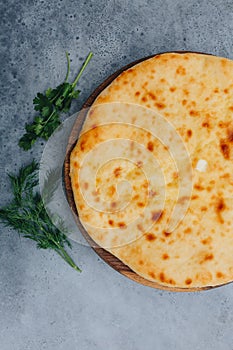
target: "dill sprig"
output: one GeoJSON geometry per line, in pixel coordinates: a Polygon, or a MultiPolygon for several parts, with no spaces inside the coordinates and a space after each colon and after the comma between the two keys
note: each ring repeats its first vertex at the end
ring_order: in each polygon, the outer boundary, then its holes
{"type": "Polygon", "coordinates": [[[13,200],[9,204],[2,208],[0,208],[0,219],[5,225],[14,229],[21,235],[34,241],[37,243],[37,247],[43,249],[52,249],[58,254],[73,268],[78,271],[82,271],[75,263],[66,250],[65,246],[71,248],[71,244],[68,239],[65,233],[63,232],[54,225],[50,216],[45,208],[41,195],[35,189],[39,182],[38,177],[38,163],[33,160],[30,164],[24,167],[20,168],[18,175],[9,174],[13,195],[13,200]]]}

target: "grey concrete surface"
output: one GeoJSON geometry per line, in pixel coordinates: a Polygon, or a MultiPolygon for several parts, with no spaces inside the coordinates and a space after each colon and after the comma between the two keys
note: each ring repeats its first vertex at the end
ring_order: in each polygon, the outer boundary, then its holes
{"type": "MultiPolygon", "coordinates": [[[[97,349],[122,350],[210,350],[233,350],[233,284],[207,292],[182,294],[158,291],[138,285],[120,275],[100,260],[90,248],[74,244],[72,255],[83,269],[81,275],[70,268],[53,253],[37,250],[33,242],[18,238],[18,234],[1,226],[0,239],[0,350],[92,350],[97,349]]],[[[79,85],[82,92],[79,100],[73,104],[71,114],[78,109],[96,86],[105,78],[117,69],[133,60],[161,51],[182,50],[202,51],[233,58],[233,0],[160,0],[114,1],[52,0],[48,1],[30,0],[0,0],[1,20],[0,33],[1,90],[0,129],[1,159],[0,175],[1,189],[1,206],[10,199],[9,186],[5,171],[14,171],[34,157],[39,160],[43,149],[43,142],[37,143],[32,152],[25,153],[17,147],[18,138],[22,135],[24,123],[32,119],[33,111],[32,100],[36,93],[63,80],[65,70],[65,49],[70,52],[72,63],[71,75],[73,76],[81,62],[91,49],[95,55],[79,85]]]]}

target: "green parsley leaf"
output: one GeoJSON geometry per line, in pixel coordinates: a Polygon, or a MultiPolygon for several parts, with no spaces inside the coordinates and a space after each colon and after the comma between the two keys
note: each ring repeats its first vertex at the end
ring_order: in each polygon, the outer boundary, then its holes
{"type": "Polygon", "coordinates": [[[89,54],[75,79],[71,84],[67,82],[69,76],[70,70],[70,60],[67,52],[66,51],[67,65],[67,73],[64,82],[53,89],[49,87],[45,92],[45,94],[39,93],[38,92],[36,96],[33,101],[35,111],[39,112],[39,115],[36,116],[31,124],[26,124],[25,128],[26,132],[19,140],[19,146],[25,150],[29,150],[38,138],[42,138],[46,140],[50,137],[57,127],[61,124],[60,117],[61,113],[69,111],[71,104],[73,99],[77,99],[81,91],[75,89],[77,84],[80,77],[93,55],[94,54],[90,53],[89,54]]]}

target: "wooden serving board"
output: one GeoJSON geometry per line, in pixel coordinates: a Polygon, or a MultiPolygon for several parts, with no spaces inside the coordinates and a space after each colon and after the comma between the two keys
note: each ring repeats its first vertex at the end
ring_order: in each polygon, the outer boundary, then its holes
{"type": "MultiPolygon", "coordinates": [[[[124,71],[139,63],[153,57],[157,55],[153,55],[133,62],[125,66],[113,74],[97,87],[82,106],[82,110],[85,110],[77,114],[77,118],[73,126],[68,142],[64,164],[64,182],[65,190],[68,202],[70,206],[76,222],[78,227],[85,238],[95,252],[108,264],[117,271],[134,281],[146,286],[158,289],[171,291],[182,292],[201,291],[213,288],[216,288],[211,286],[202,288],[185,288],[169,287],[161,285],[158,283],[147,280],[137,274],[121,261],[109,252],[102,248],[97,245],[91,238],[80,222],[73,195],[69,173],[70,173],[70,155],[77,141],[83,124],[86,117],[86,113],[85,109],[89,108],[93,103],[98,95],[120,74],[124,71]]],[[[181,53],[186,53],[189,51],[181,51],[183,52],[175,51],[181,53]]],[[[156,54],[160,55],[161,53],[156,54]]]]}

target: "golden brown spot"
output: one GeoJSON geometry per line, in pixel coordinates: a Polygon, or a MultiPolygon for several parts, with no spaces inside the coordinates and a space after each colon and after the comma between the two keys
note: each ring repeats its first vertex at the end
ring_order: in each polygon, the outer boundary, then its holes
{"type": "Polygon", "coordinates": [[[162,257],[163,260],[166,260],[170,258],[168,254],[164,253],[162,257]]]}
{"type": "Polygon", "coordinates": [[[144,264],[143,260],[139,260],[139,265],[144,265],[144,264]]]}
{"type": "Polygon", "coordinates": [[[167,106],[165,104],[161,103],[155,103],[155,106],[159,109],[163,109],[167,106]]]}
{"type": "Polygon", "coordinates": [[[189,112],[190,116],[195,116],[193,117],[199,116],[199,112],[195,110],[190,110],[189,112]]]}
{"type": "Polygon", "coordinates": [[[115,186],[114,187],[113,185],[109,187],[108,190],[108,194],[109,196],[113,196],[114,195],[116,191],[115,186]]]}
{"type": "Polygon", "coordinates": [[[219,177],[222,178],[226,178],[224,179],[230,178],[230,174],[228,173],[226,173],[221,176],[219,177]]]}
{"type": "Polygon", "coordinates": [[[136,91],[138,92],[135,92],[135,96],[139,96],[140,95],[140,91],[136,91]]]}
{"type": "Polygon", "coordinates": [[[89,186],[90,185],[86,182],[84,182],[84,186],[83,184],[85,190],[87,190],[89,186]]]}
{"type": "Polygon", "coordinates": [[[214,257],[212,253],[209,253],[205,254],[205,256],[200,260],[200,264],[202,264],[208,261],[214,260],[213,259],[214,257]]]}
{"type": "Polygon", "coordinates": [[[226,128],[229,124],[229,122],[226,122],[220,121],[218,124],[219,127],[222,128],[226,128]]]}
{"type": "Polygon", "coordinates": [[[78,166],[78,162],[75,161],[74,163],[74,167],[77,168],[78,166]]]}
{"type": "Polygon", "coordinates": [[[148,187],[148,183],[146,179],[141,186],[141,187],[146,188],[148,187]]]}
{"type": "Polygon", "coordinates": [[[204,187],[200,186],[202,185],[196,184],[195,183],[194,188],[200,191],[203,191],[204,189],[204,187]]]}
{"type": "Polygon", "coordinates": [[[119,177],[121,173],[122,169],[123,168],[119,167],[115,169],[114,172],[115,177],[119,177]]]}
{"type": "Polygon", "coordinates": [[[82,151],[85,149],[85,145],[86,141],[84,139],[82,142],[81,140],[80,147],[82,151]]]}
{"type": "Polygon", "coordinates": [[[162,271],[159,275],[160,281],[163,282],[165,281],[165,275],[162,271]]]}
{"type": "Polygon", "coordinates": [[[146,235],[146,240],[151,241],[153,241],[157,239],[157,238],[154,234],[150,233],[149,233],[147,234],[146,235]]]}
{"type": "Polygon", "coordinates": [[[221,198],[220,198],[217,204],[216,209],[217,213],[221,212],[226,209],[226,206],[223,199],[221,198]]]}
{"type": "Polygon", "coordinates": [[[183,100],[182,101],[182,105],[186,105],[187,104],[187,100],[185,99],[183,100]]]}
{"type": "Polygon", "coordinates": [[[225,67],[227,63],[226,59],[222,58],[224,59],[221,59],[221,64],[224,68],[225,67]]]}
{"type": "Polygon", "coordinates": [[[167,282],[170,284],[171,284],[175,285],[176,283],[173,279],[169,279],[167,282]]]}
{"type": "Polygon", "coordinates": [[[148,93],[152,100],[156,100],[157,99],[155,95],[151,92],[148,93]]]}
{"type": "Polygon", "coordinates": [[[114,221],[110,219],[109,222],[108,220],[109,225],[113,226],[114,225],[114,221]]]}
{"type": "Polygon", "coordinates": [[[117,204],[116,202],[112,202],[111,205],[112,208],[116,208],[117,204]]]}
{"type": "Polygon", "coordinates": [[[147,102],[147,98],[144,96],[143,98],[142,96],[142,101],[145,102],[147,102]]]}
{"type": "Polygon", "coordinates": [[[212,91],[215,93],[219,93],[219,88],[216,88],[212,91]]]}
{"type": "Polygon", "coordinates": [[[205,258],[204,256],[204,261],[213,260],[214,256],[211,252],[210,254],[206,254],[205,258]]]}
{"type": "Polygon", "coordinates": [[[229,142],[233,142],[233,130],[231,129],[232,130],[228,130],[228,137],[227,138],[229,142]]]}
{"type": "Polygon", "coordinates": [[[163,78],[161,78],[160,81],[161,83],[165,83],[167,81],[163,78]]]}
{"type": "Polygon", "coordinates": [[[119,228],[122,229],[126,229],[127,227],[127,225],[123,222],[119,222],[118,225],[119,228]]]}
{"type": "Polygon", "coordinates": [[[162,211],[155,211],[150,214],[152,214],[151,219],[152,221],[156,221],[158,222],[162,219],[163,213],[162,211]]]}
{"type": "Polygon", "coordinates": [[[217,278],[221,278],[225,276],[224,275],[222,272],[216,272],[216,276],[217,278]]]}
{"type": "Polygon", "coordinates": [[[179,66],[176,71],[177,74],[184,75],[186,74],[186,71],[184,67],[183,66],[179,66]]]}
{"type": "Polygon", "coordinates": [[[168,237],[173,233],[169,232],[164,231],[163,233],[165,237],[168,237]]]}
{"type": "Polygon", "coordinates": [[[195,195],[194,195],[190,198],[193,200],[195,200],[199,198],[199,196],[195,195]]]}
{"type": "Polygon", "coordinates": [[[98,198],[97,196],[95,199],[96,202],[99,202],[100,200],[99,196],[98,198]]]}
{"type": "Polygon", "coordinates": [[[188,234],[192,232],[192,230],[189,226],[188,228],[184,230],[184,233],[188,234]]]}
{"type": "Polygon", "coordinates": [[[187,130],[187,134],[189,138],[192,136],[192,130],[188,129],[190,130],[187,130]]]}
{"type": "Polygon", "coordinates": [[[139,195],[137,193],[133,198],[133,200],[135,200],[139,199],[139,195]]]}
{"type": "Polygon", "coordinates": [[[228,160],[230,157],[230,149],[228,144],[227,143],[226,144],[224,140],[220,140],[220,148],[224,158],[228,160]]]}
{"type": "Polygon", "coordinates": [[[207,207],[206,206],[202,206],[204,207],[201,207],[201,211],[205,211],[203,212],[207,211],[207,207]]]}
{"type": "Polygon", "coordinates": [[[144,203],[142,202],[138,202],[137,205],[139,207],[144,207],[144,203]]]}
{"type": "Polygon", "coordinates": [[[74,183],[76,184],[74,185],[76,189],[79,189],[79,184],[78,183],[74,183]]]}
{"type": "Polygon", "coordinates": [[[147,149],[152,152],[154,150],[154,146],[153,142],[149,141],[147,145],[147,149]]]}
{"type": "Polygon", "coordinates": [[[212,238],[210,236],[206,238],[201,241],[202,244],[204,245],[208,245],[212,242],[212,238]]]}
{"type": "Polygon", "coordinates": [[[189,95],[189,91],[187,89],[183,89],[183,93],[187,96],[189,95]]]}
{"type": "Polygon", "coordinates": [[[135,173],[136,176],[139,176],[141,174],[140,170],[136,170],[135,173]]]}
{"type": "Polygon", "coordinates": [[[148,272],[149,276],[155,279],[155,275],[154,272],[148,272]]]}
{"type": "Polygon", "coordinates": [[[233,106],[231,106],[230,105],[229,110],[233,111],[233,106]]]}
{"type": "Polygon", "coordinates": [[[176,87],[170,87],[170,91],[172,92],[176,91],[176,87]]]}
{"type": "Polygon", "coordinates": [[[209,122],[203,122],[202,124],[202,128],[203,127],[209,128],[210,126],[209,122]]]}
{"type": "Polygon", "coordinates": [[[192,279],[191,278],[187,278],[185,281],[186,286],[187,285],[190,285],[192,283],[192,279]]]}
{"type": "Polygon", "coordinates": [[[125,85],[127,85],[129,83],[126,79],[123,83],[125,85]]]}
{"type": "Polygon", "coordinates": [[[223,90],[225,94],[228,94],[229,92],[229,90],[227,88],[223,90]]]}
{"type": "Polygon", "coordinates": [[[210,99],[211,98],[207,97],[206,96],[205,101],[209,101],[210,99]]]}

